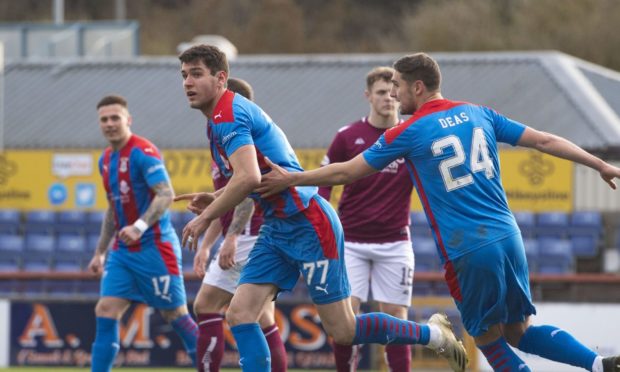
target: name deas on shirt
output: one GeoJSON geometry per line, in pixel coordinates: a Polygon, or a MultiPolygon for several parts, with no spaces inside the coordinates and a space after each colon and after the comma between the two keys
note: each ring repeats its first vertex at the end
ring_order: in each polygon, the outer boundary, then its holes
{"type": "Polygon", "coordinates": [[[441,126],[444,128],[452,127],[469,121],[470,120],[466,113],[462,112],[457,115],[453,115],[448,117],[440,118],[438,119],[441,126]]]}
{"type": "Polygon", "coordinates": [[[236,135],[237,135],[237,132],[235,131],[232,132],[222,137],[222,144],[224,144],[230,140],[230,139],[236,135]]]}

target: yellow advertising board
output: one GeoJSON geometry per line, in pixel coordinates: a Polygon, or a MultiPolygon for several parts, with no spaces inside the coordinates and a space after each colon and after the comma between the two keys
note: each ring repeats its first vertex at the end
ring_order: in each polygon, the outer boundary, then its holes
{"type": "MultiPolygon", "coordinates": [[[[25,210],[38,209],[105,209],[107,204],[97,165],[100,154],[98,150],[73,151],[69,150],[8,150],[0,154],[0,208],[16,208],[25,210]]],[[[573,188],[573,163],[544,155],[535,151],[519,150],[505,150],[500,153],[503,183],[511,206],[514,210],[527,210],[536,211],[551,210],[568,211],[572,210],[573,188]]],[[[192,150],[163,150],[163,156],[176,194],[212,190],[212,183],[210,173],[210,153],[206,148],[192,150]]],[[[302,149],[296,151],[302,166],[306,169],[318,168],[325,153],[325,149],[302,149]]],[[[331,199],[332,204],[336,205],[343,187],[335,187],[331,199]]],[[[412,210],[423,210],[417,196],[414,192],[412,198],[412,210]]],[[[183,211],[184,205],[180,203],[174,205],[174,209],[183,211]]]]}
{"type": "Polygon", "coordinates": [[[523,210],[536,212],[547,211],[563,211],[570,212],[573,208],[574,163],[532,150],[500,150],[501,174],[504,187],[511,209],[515,211],[523,210]]]}

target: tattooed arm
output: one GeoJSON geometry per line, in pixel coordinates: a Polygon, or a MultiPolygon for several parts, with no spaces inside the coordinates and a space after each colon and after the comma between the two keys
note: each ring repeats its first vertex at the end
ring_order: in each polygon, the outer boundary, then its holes
{"type": "Polygon", "coordinates": [[[131,244],[140,239],[143,233],[152,225],[159,220],[172,203],[174,197],[174,193],[169,182],[161,182],[154,185],[151,189],[155,195],[149,206],[143,215],[133,225],[129,225],[122,228],[119,233],[119,239],[127,244],[131,244]]]}
{"type": "Polygon", "coordinates": [[[101,274],[103,267],[103,263],[107,249],[115,233],[115,225],[113,212],[111,207],[108,207],[105,213],[100,230],[100,235],[94,255],[88,267],[94,274],[101,274]]]}
{"type": "Polygon", "coordinates": [[[243,232],[254,211],[254,201],[249,198],[245,198],[240,204],[235,207],[231,224],[228,230],[219,252],[219,260],[218,262],[221,268],[225,270],[234,266],[235,262],[234,258],[236,250],[237,236],[243,232]]]}

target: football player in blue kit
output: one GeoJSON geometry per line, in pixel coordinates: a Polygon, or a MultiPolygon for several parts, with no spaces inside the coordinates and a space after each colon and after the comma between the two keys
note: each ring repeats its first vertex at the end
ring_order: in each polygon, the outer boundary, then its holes
{"type": "Polygon", "coordinates": [[[424,52],[403,57],[395,62],[392,94],[400,103],[401,114],[413,115],[405,122],[386,131],[373,146],[350,161],[332,164],[309,172],[289,172],[274,161],[268,164],[274,169],[265,175],[258,191],[267,198],[284,188],[302,185],[325,185],[346,184],[380,170],[397,158],[404,158],[422,203],[445,270],[445,278],[468,331],[495,371],[530,371],[529,367],[511,350],[510,345],[530,354],[597,372],[620,371],[620,356],[604,358],[580,343],[567,332],[550,325],[531,325],[530,316],[536,313],[530,294],[528,268],[520,231],[509,208],[500,178],[498,142],[528,147],[588,166],[600,172],[602,179],[615,189],[614,179],[620,176],[620,169],[603,161],[563,138],[533,129],[482,106],[444,99],[440,93],[441,74],[437,62],[424,52]]]}
{"type": "Polygon", "coordinates": [[[96,306],[96,334],[92,349],[92,372],[106,372],[110,370],[119,349],[119,320],[133,301],[143,302],[159,310],[162,316],[182,339],[188,354],[194,363],[198,328],[188,311],[181,265],[181,253],[179,240],[171,224],[168,209],[173,200],[174,194],[163,160],[158,149],[149,140],[131,133],[132,118],[129,113],[126,100],[122,96],[110,95],[101,99],[97,105],[100,128],[109,145],[100,157],[99,167],[109,205],[102,223],[101,233],[95,253],[89,264],[89,269],[96,274],[102,274],[101,285],[101,297],[96,306]]]}
{"type": "Polygon", "coordinates": [[[380,313],[372,313],[356,316],[351,309],[349,284],[343,258],[343,233],[338,217],[328,202],[317,194],[317,187],[291,187],[265,199],[253,191],[260,184],[261,173],[269,171],[268,158],[293,172],[303,171],[292,148],[282,131],[260,107],[245,98],[226,89],[229,70],[225,54],[215,46],[199,45],[189,48],[180,55],[183,86],[191,107],[200,110],[207,119],[207,130],[212,156],[221,171],[229,180],[227,185],[214,194],[202,193],[186,196],[190,200],[188,208],[201,213],[184,227],[182,243],[195,247],[198,239],[214,220],[237,205],[248,196],[255,200],[257,209],[263,212],[264,220],[257,240],[241,273],[238,286],[225,315],[238,346],[242,371],[270,371],[269,350],[257,321],[264,305],[275,298],[280,291],[293,289],[301,272],[327,332],[338,344],[384,343],[426,345],[446,357],[455,371],[464,371],[467,359],[464,348],[455,338],[446,317],[439,314],[434,315],[427,324],[419,324],[380,313]]]}

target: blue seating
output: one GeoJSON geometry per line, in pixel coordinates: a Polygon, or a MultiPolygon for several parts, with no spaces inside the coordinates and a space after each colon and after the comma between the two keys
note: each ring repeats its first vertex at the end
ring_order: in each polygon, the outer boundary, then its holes
{"type": "Polygon", "coordinates": [[[100,235],[99,233],[92,233],[87,235],[85,248],[83,252],[85,256],[92,256],[96,250],[100,235]]]}
{"type": "Polygon", "coordinates": [[[569,220],[569,215],[565,212],[544,212],[538,214],[537,221],[537,229],[536,236],[539,238],[567,238],[570,227],[569,220]]]}
{"type": "Polygon", "coordinates": [[[415,270],[419,272],[434,272],[439,271],[440,262],[437,251],[436,245],[434,239],[430,238],[424,238],[420,237],[413,240],[413,248],[415,256],[415,270]]]}
{"type": "Polygon", "coordinates": [[[56,250],[59,254],[76,253],[77,255],[81,255],[87,249],[87,245],[86,238],[82,236],[78,235],[68,234],[59,234],[57,239],[57,243],[56,250]]]}
{"type": "Polygon", "coordinates": [[[63,256],[56,256],[53,262],[52,266],[52,270],[58,272],[79,272],[83,270],[83,261],[81,256],[69,255],[63,256]]]}
{"type": "Polygon", "coordinates": [[[46,234],[38,233],[27,233],[25,243],[25,250],[29,252],[39,252],[52,254],[55,249],[55,240],[54,236],[46,234]]]}
{"type": "Polygon", "coordinates": [[[21,257],[24,250],[25,243],[23,237],[19,235],[2,233],[0,236],[0,271],[7,272],[20,270],[21,265],[21,257]]]}
{"type": "Polygon", "coordinates": [[[523,242],[527,260],[530,272],[538,272],[538,263],[539,251],[540,249],[538,240],[534,239],[524,239],[523,242]]]}
{"type": "Polygon", "coordinates": [[[535,233],[536,224],[535,215],[533,212],[525,211],[519,211],[513,213],[516,221],[521,231],[523,238],[533,238],[535,233]]]}
{"type": "Polygon", "coordinates": [[[25,229],[26,233],[46,233],[50,234],[54,232],[55,225],[56,221],[56,212],[49,210],[34,210],[26,213],[25,225],[25,229]]]}
{"type": "Polygon", "coordinates": [[[572,250],[571,240],[555,238],[542,238],[538,240],[539,249],[538,264],[538,273],[557,274],[566,274],[574,272],[574,258],[572,250]]]}
{"type": "Polygon", "coordinates": [[[82,236],[70,234],[60,234],[57,240],[57,244],[53,262],[53,271],[69,272],[82,271],[84,264],[84,262],[87,257],[85,253],[88,249],[87,248],[86,238],[82,236]]]}
{"type": "Polygon", "coordinates": [[[598,254],[600,246],[601,235],[603,231],[603,223],[601,213],[596,211],[578,211],[571,214],[570,230],[569,234],[573,245],[573,253],[579,257],[593,257],[598,254]]]}
{"type": "Polygon", "coordinates": [[[424,212],[414,211],[416,212],[411,212],[410,217],[411,222],[410,226],[412,237],[431,237],[432,233],[424,212]]]}
{"type": "Polygon", "coordinates": [[[14,209],[0,209],[0,233],[7,233],[16,234],[20,232],[21,222],[21,214],[18,210],[14,209]]]}
{"type": "Polygon", "coordinates": [[[55,238],[51,235],[40,233],[27,233],[25,243],[25,250],[22,256],[22,269],[26,271],[34,271],[38,272],[43,271],[50,271],[52,260],[56,245],[55,238]]]}
{"type": "Polygon", "coordinates": [[[56,233],[65,233],[82,234],[86,231],[87,214],[85,211],[77,210],[72,210],[68,211],[61,211],[57,212],[56,220],[54,229],[56,233]]]}
{"type": "Polygon", "coordinates": [[[570,238],[572,249],[573,254],[577,257],[581,257],[590,258],[597,256],[599,251],[599,238],[591,235],[582,235],[584,236],[575,235],[570,238]]]}
{"type": "Polygon", "coordinates": [[[105,211],[91,211],[86,214],[85,227],[86,233],[91,234],[95,233],[98,234],[100,233],[102,223],[105,217],[105,211]]]}

